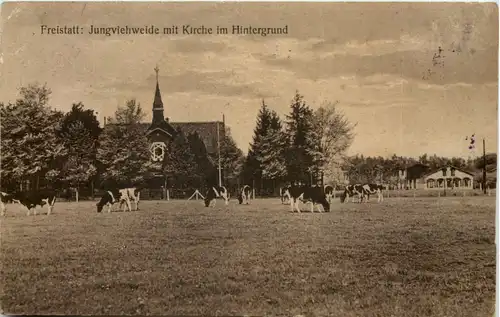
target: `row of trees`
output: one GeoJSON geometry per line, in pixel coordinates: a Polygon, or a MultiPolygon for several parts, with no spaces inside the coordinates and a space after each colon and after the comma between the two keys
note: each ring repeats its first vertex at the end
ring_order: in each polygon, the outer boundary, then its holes
{"type": "MultiPolygon", "coordinates": [[[[215,183],[217,174],[214,155],[207,153],[204,143],[197,134],[185,135],[180,131],[166,152],[165,160],[156,164],[150,161],[149,144],[145,134],[146,125],[142,122],[146,115],[140,104],[131,99],[123,106],[117,109],[113,118],[108,118],[110,124],[100,127],[94,110],[86,109],[82,103],[73,104],[72,108],[67,114],[53,109],[49,106],[51,90],[45,86],[35,84],[20,88],[20,96],[15,103],[0,104],[1,128],[1,154],[2,162],[1,175],[3,188],[16,188],[29,181],[31,188],[45,187],[87,189],[93,192],[93,187],[105,187],[112,184],[129,185],[148,182],[154,174],[159,173],[170,176],[171,185],[178,187],[201,187],[209,183],[215,183]]],[[[226,170],[224,177],[227,181],[234,181],[239,175],[243,160],[243,153],[237,147],[228,130],[226,130],[225,136],[221,141],[221,158],[226,170]]]]}

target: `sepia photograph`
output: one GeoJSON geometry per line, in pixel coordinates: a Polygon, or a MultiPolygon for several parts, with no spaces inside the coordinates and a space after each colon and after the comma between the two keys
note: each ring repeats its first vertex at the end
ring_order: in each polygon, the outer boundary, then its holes
{"type": "Polygon", "coordinates": [[[3,315],[312,316],[458,317],[496,315],[496,205],[498,122],[498,64],[499,24],[497,3],[351,2],[6,2],[0,8],[0,311],[3,315]]]}

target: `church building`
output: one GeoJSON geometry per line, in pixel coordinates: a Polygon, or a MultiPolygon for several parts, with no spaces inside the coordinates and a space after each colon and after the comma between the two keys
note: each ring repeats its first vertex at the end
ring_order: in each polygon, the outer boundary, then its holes
{"type": "MultiPolygon", "coordinates": [[[[169,143],[173,141],[180,130],[187,137],[192,134],[197,133],[205,145],[208,155],[216,156],[218,152],[218,141],[221,142],[225,137],[225,123],[224,116],[222,116],[222,121],[202,122],[170,122],[169,118],[165,116],[165,108],[163,103],[159,85],[158,74],[159,70],[156,66],[156,85],[152,109],[152,119],[151,123],[143,123],[147,137],[150,143],[150,147],[151,161],[161,163],[169,147],[169,143]]],[[[157,180],[153,182],[157,184],[165,182],[163,175],[158,174],[157,180]]],[[[216,166],[216,162],[212,161],[212,165],[216,166]]]]}

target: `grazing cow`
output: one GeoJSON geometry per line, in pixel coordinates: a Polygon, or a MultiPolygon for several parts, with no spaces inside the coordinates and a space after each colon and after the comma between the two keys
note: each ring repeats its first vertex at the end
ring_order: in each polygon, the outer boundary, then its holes
{"type": "Polygon", "coordinates": [[[383,197],[382,190],[386,190],[385,186],[376,184],[366,184],[362,186],[363,190],[363,196],[367,198],[366,199],[365,201],[368,201],[370,196],[370,195],[377,194],[378,198],[377,200],[378,202],[382,202],[383,201],[383,197]]]}
{"type": "Polygon", "coordinates": [[[6,208],[5,203],[19,203],[19,200],[16,200],[12,194],[9,194],[4,192],[0,192],[0,214],[1,216],[5,216],[6,208]]]}
{"type": "Polygon", "coordinates": [[[29,216],[32,208],[34,210],[34,215],[37,215],[36,206],[39,205],[42,207],[47,204],[47,215],[50,215],[55,203],[56,195],[54,191],[50,190],[39,190],[41,191],[18,192],[11,195],[4,196],[2,192],[2,200],[5,196],[6,201],[15,203],[19,203],[27,209],[27,215],[29,216]]]}
{"type": "Polygon", "coordinates": [[[285,188],[281,188],[280,197],[282,204],[290,203],[291,199],[290,190],[289,192],[290,187],[283,187],[285,188]]]}
{"type": "Polygon", "coordinates": [[[341,198],[341,203],[347,202],[349,201],[349,197],[351,197],[351,202],[355,201],[354,200],[354,196],[357,195],[358,197],[358,202],[362,202],[364,192],[363,187],[361,184],[356,184],[354,185],[347,185],[345,188],[344,193],[341,195],[340,200],[341,198]]]}
{"type": "Polygon", "coordinates": [[[333,196],[334,190],[333,186],[329,185],[327,185],[324,187],[324,191],[327,199],[330,204],[333,196]]]}
{"type": "Polygon", "coordinates": [[[324,212],[330,212],[330,203],[327,201],[325,193],[321,187],[299,186],[292,186],[288,190],[291,197],[291,211],[294,212],[295,207],[300,214],[299,204],[299,200],[304,202],[309,202],[311,205],[311,212],[314,212],[314,205],[316,204],[318,211],[322,212],[319,206],[320,204],[323,208],[324,212]]]}
{"type": "Polygon", "coordinates": [[[205,207],[211,207],[209,206],[215,207],[216,202],[216,198],[222,197],[225,201],[225,205],[228,205],[229,197],[229,195],[227,189],[223,186],[214,186],[210,188],[209,188],[207,192],[206,193],[204,203],[205,201],[205,207]]]}
{"type": "Polygon", "coordinates": [[[251,195],[252,191],[250,186],[248,185],[244,185],[238,197],[239,204],[243,204],[244,203],[249,204],[251,197],[251,195]]]}
{"type": "Polygon", "coordinates": [[[101,212],[104,206],[108,205],[108,213],[111,212],[112,206],[115,202],[120,202],[119,208],[123,207],[123,211],[125,211],[124,203],[130,212],[132,210],[131,205],[131,201],[134,201],[136,206],[135,210],[138,211],[138,205],[140,197],[140,188],[136,187],[130,187],[132,188],[114,189],[108,191],[102,196],[100,201],[97,204],[97,213],[101,212]]]}

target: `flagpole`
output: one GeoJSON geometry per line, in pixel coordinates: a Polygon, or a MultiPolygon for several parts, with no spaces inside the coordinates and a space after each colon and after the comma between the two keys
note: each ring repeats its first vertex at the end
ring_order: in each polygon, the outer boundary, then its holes
{"type": "Polygon", "coordinates": [[[486,162],[485,145],[485,140],[483,137],[483,193],[485,194],[487,193],[486,188],[486,162]]]}
{"type": "Polygon", "coordinates": [[[222,185],[221,165],[221,161],[220,146],[220,139],[219,126],[219,122],[217,122],[217,140],[218,158],[218,175],[219,187],[223,186],[222,185]]]}

